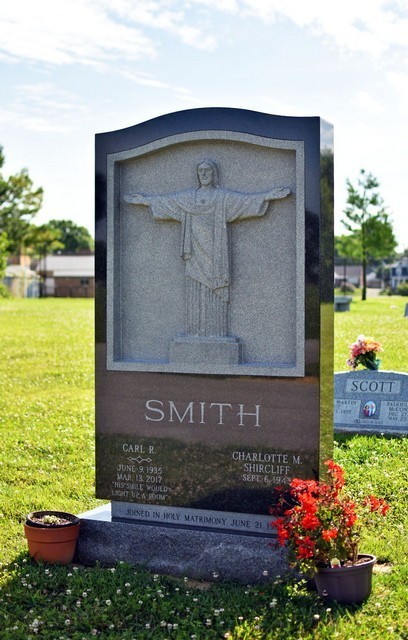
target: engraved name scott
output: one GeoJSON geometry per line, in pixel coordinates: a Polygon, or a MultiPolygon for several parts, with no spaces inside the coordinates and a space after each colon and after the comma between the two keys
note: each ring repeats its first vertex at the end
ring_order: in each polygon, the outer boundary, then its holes
{"type": "Polygon", "coordinates": [[[352,393],[360,392],[363,393],[367,392],[389,394],[399,394],[401,391],[401,381],[391,380],[354,379],[346,380],[345,392],[352,393]]]}

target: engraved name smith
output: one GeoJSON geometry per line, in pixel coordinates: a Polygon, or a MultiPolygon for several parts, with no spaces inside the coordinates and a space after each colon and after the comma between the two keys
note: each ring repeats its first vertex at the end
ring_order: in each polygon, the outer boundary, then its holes
{"type": "Polygon", "coordinates": [[[200,337],[222,337],[228,335],[228,308],[230,296],[231,275],[228,224],[236,221],[266,215],[270,201],[287,197],[291,193],[288,187],[278,187],[264,192],[246,193],[221,188],[218,183],[218,167],[214,161],[206,160],[197,166],[198,188],[166,194],[148,195],[139,193],[123,196],[126,203],[148,207],[154,218],[158,220],[173,220],[181,223],[181,257],[185,263],[186,286],[185,293],[185,335],[200,337]]]}

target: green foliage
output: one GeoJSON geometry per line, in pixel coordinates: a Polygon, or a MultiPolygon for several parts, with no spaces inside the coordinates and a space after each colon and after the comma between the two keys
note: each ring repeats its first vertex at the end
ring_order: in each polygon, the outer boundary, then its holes
{"type": "Polygon", "coordinates": [[[400,283],[397,288],[397,294],[403,296],[408,296],[408,282],[403,282],[405,283],[400,283]]]}
{"type": "MultiPolygon", "coordinates": [[[[1,640],[81,640],[95,637],[104,640],[221,640],[298,640],[403,639],[407,638],[406,597],[407,572],[406,501],[408,440],[361,436],[338,436],[334,459],[346,469],[348,485],[356,491],[384,496],[391,504],[387,526],[366,533],[362,548],[376,554],[382,562],[375,570],[372,596],[360,608],[324,602],[303,580],[275,578],[259,585],[249,586],[215,580],[210,583],[152,575],[140,567],[134,568],[120,562],[113,568],[73,566],[64,567],[36,564],[28,557],[22,524],[28,511],[51,508],[78,514],[100,503],[94,499],[94,458],[93,301],[74,299],[11,299],[0,302],[2,357],[0,361],[0,425],[2,437],[0,460],[0,634],[1,640]]],[[[366,304],[354,302],[350,313],[336,313],[336,358],[346,359],[349,345],[361,331],[373,333],[384,345],[384,361],[389,369],[401,369],[397,348],[388,349],[395,335],[401,352],[408,325],[402,317],[403,300],[395,296],[390,299],[369,299],[366,304]],[[338,339],[338,330],[346,332],[342,339],[338,339]],[[350,325],[343,325],[347,318],[354,319],[350,325]]]]}
{"type": "MultiPolygon", "coordinates": [[[[50,230],[56,230],[59,234],[59,238],[63,246],[64,251],[72,253],[76,253],[82,250],[94,250],[94,241],[88,230],[85,227],[76,225],[75,223],[69,220],[50,220],[47,225],[50,230]]],[[[56,249],[51,252],[56,252],[56,249]]]]}
{"type": "Polygon", "coordinates": [[[63,244],[60,240],[61,235],[59,231],[49,227],[48,223],[40,226],[31,225],[25,237],[25,245],[29,248],[28,252],[38,256],[45,256],[48,254],[64,248],[63,244]]]}
{"type": "MultiPolygon", "coordinates": [[[[34,188],[33,183],[28,173],[27,169],[22,169],[18,174],[12,175],[6,178],[0,173],[0,233],[6,233],[9,241],[9,249],[10,253],[19,253],[24,243],[24,238],[29,228],[31,221],[39,210],[42,203],[43,192],[42,188],[34,188]]],[[[0,146],[0,170],[4,163],[4,154],[0,146]]]]}
{"type": "Polygon", "coordinates": [[[363,271],[362,299],[366,300],[366,270],[369,259],[380,259],[389,257],[393,255],[397,244],[389,217],[384,206],[383,200],[378,192],[379,182],[371,173],[367,173],[362,168],[356,186],[353,185],[348,178],[346,182],[348,193],[347,205],[344,211],[345,218],[341,221],[351,235],[338,237],[336,244],[336,250],[343,256],[361,260],[363,271]]]}
{"type": "Polygon", "coordinates": [[[7,234],[4,233],[0,233],[0,298],[6,298],[10,296],[9,292],[5,284],[2,283],[2,279],[4,278],[7,264],[7,259],[9,254],[8,249],[9,244],[7,234]]]}
{"type": "Polygon", "coordinates": [[[349,234],[343,234],[343,235],[335,237],[335,255],[341,257],[350,258],[357,263],[361,260],[361,246],[359,240],[355,235],[349,234]]]}

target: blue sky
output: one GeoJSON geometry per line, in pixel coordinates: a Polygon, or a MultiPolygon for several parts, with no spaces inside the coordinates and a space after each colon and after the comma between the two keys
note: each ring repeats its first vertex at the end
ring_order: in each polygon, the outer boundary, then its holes
{"type": "Polygon", "coordinates": [[[292,0],[40,0],[11,0],[0,12],[0,142],[7,158],[3,173],[10,174],[27,166],[35,184],[44,187],[44,207],[35,220],[39,224],[51,218],[69,218],[93,231],[94,133],[120,129],[172,111],[209,106],[245,108],[281,115],[321,116],[335,126],[336,233],[342,233],[341,219],[346,199],[345,177],[355,181],[362,166],[380,179],[380,191],[392,217],[400,248],[408,248],[407,144],[408,86],[408,0],[344,0],[340,2],[292,0]]]}

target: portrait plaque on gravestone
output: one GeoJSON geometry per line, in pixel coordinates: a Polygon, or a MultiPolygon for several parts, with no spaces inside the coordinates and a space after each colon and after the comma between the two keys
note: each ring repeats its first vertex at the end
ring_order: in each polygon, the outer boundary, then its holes
{"type": "Polygon", "coordinates": [[[314,478],[330,452],[332,429],[332,337],[333,303],[332,241],[333,208],[333,156],[332,127],[319,118],[288,118],[241,110],[213,108],[174,113],[122,130],[96,136],[96,353],[97,497],[112,500],[112,517],[119,520],[270,536],[269,511],[274,487],[287,486],[293,476],[314,478]]]}

